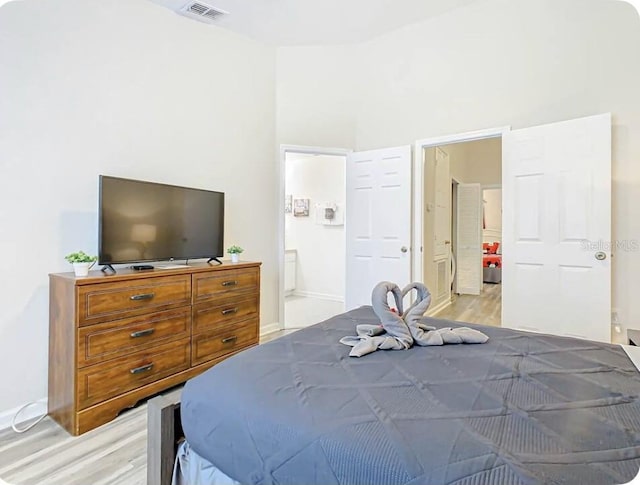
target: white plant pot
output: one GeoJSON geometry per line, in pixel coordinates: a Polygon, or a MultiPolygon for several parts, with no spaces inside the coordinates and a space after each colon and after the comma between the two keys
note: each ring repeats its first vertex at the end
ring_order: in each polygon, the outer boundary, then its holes
{"type": "Polygon", "coordinates": [[[231,258],[231,262],[234,263],[238,263],[239,261],[239,254],[235,253],[231,253],[233,254],[230,254],[231,258]]]}
{"type": "Polygon", "coordinates": [[[80,263],[73,263],[74,272],[77,277],[84,277],[88,276],[89,270],[95,263],[96,262],[82,262],[80,263]]]}

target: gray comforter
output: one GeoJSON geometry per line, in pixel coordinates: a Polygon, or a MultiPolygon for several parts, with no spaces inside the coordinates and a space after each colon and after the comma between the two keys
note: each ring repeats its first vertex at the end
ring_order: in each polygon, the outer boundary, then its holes
{"type": "MultiPolygon", "coordinates": [[[[188,382],[182,396],[182,421],[188,442],[196,452],[241,484],[342,484],[367,485],[421,484],[490,485],[558,484],[603,485],[625,483],[635,476],[640,465],[640,376],[621,348],[600,343],[466,324],[489,335],[489,343],[476,346],[415,347],[404,352],[377,352],[364,359],[349,359],[349,348],[338,343],[339,338],[353,331],[356,324],[376,324],[376,318],[370,307],[363,307],[234,356],[188,382]]],[[[461,326],[456,322],[424,318],[423,323],[440,328],[461,326]]]]}

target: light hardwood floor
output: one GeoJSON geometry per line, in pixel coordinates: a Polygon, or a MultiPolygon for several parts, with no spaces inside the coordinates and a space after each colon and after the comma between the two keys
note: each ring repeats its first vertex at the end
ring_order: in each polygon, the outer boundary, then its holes
{"type": "Polygon", "coordinates": [[[146,485],[146,403],[121,414],[116,420],[78,437],[73,437],[47,417],[33,429],[21,435],[16,434],[10,429],[0,432],[0,478],[13,485],[146,485]]]}
{"type": "Polygon", "coordinates": [[[495,326],[501,326],[501,293],[502,285],[498,284],[484,283],[483,290],[479,296],[467,295],[455,295],[452,304],[439,312],[433,316],[440,318],[465,322],[483,324],[495,326]]]}
{"type": "MultiPolygon", "coordinates": [[[[125,411],[113,421],[78,437],[73,437],[48,417],[31,430],[23,434],[16,434],[10,428],[0,431],[0,478],[12,485],[146,485],[147,407],[144,401],[135,408],[125,411]]],[[[288,330],[267,334],[260,339],[262,344],[296,330],[288,330]]],[[[179,392],[180,386],[167,392],[179,392]]]]}
{"type": "MultiPolygon", "coordinates": [[[[146,457],[147,427],[146,402],[138,406],[122,413],[117,419],[97,429],[78,437],[71,437],[51,419],[46,418],[32,430],[19,436],[10,429],[0,431],[0,478],[12,485],[146,485],[146,457]]],[[[501,285],[485,284],[483,293],[478,298],[466,295],[455,297],[452,305],[435,315],[440,318],[500,326],[501,302],[501,285]]],[[[262,344],[296,330],[287,330],[267,334],[260,339],[262,344]]]]}

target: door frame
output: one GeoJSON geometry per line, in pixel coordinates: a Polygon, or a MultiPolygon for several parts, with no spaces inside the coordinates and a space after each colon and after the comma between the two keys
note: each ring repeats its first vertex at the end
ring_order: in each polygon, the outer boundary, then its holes
{"type": "MultiPolygon", "coordinates": [[[[429,147],[501,137],[506,133],[511,131],[511,125],[473,131],[428,138],[416,141],[414,146],[413,183],[414,202],[413,211],[413,245],[416,249],[413,253],[413,271],[414,279],[424,280],[423,252],[424,192],[424,149],[429,147]]],[[[435,313],[434,310],[439,311],[449,305],[451,301],[436,308],[431,309],[427,314],[435,313]]]]}
{"type": "Polygon", "coordinates": [[[285,245],[285,215],[284,211],[285,207],[286,161],[287,154],[303,154],[337,156],[344,156],[345,158],[354,151],[352,149],[281,144],[279,150],[278,214],[278,321],[266,326],[262,328],[262,334],[268,333],[284,329],[284,319],[285,315],[284,302],[285,245]]]}
{"type": "Polygon", "coordinates": [[[451,257],[453,262],[452,267],[455,267],[455,272],[449,271],[449,284],[451,288],[451,295],[456,294],[457,286],[457,249],[456,251],[457,243],[457,194],[458,186],[461,182],[455,177],[451,175],[451,184],[452,188],[451,193],[451,246],[450,244],[451,252],[451,257]]]}

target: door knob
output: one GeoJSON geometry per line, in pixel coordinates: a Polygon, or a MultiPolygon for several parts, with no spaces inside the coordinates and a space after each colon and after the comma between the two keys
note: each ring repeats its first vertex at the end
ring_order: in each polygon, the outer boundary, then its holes
{"type": "Polygon", "coordinates": [[[600,251],[595,253],[595,258],[600,261],[605,260],[607,256],[605,252],[600,251]]]}
{"type": "Polygon", "coordinates": [[[405,253],[409,250],[408,249],[406,246],[402,246],[401,248],[401,252],[404,253],[405,253]]]}
{"type": "Polygon", "coordinates": [[[446,245],[451,244],[451,241],[449,240],[445,240],[444,243],[446,245]]]}

